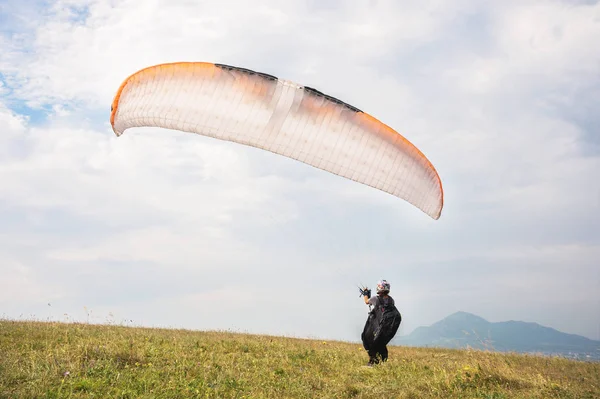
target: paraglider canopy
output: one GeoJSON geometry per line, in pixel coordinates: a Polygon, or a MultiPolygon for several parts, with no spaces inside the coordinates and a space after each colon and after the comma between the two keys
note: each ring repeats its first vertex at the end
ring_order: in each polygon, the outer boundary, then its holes
{"type": "Polygon", "coordinates": [[[110,120],[115,134],[119,136],[131,127],[158,127],[192,133],[263,149],[304,163],[391,194],[405,200],[435,219],[439,219],[443,205],[443,191],[440,178],[435,168],[422,152],[399,133],[370,115],[338,99],[311,88],[267,74],[233,66],[203,62],[178,62],[152,66],[143,69],[128,77],[120,86],[112,103],[110,120]]]}

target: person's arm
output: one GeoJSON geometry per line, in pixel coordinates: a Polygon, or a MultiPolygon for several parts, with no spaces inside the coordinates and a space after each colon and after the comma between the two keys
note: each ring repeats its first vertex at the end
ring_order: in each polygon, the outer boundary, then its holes
{"type": "Polygon", "coordinates": [[[374,309],[377,307],[379,298],[378,297],[377,295],[374,296],[370,298],[366,297],[364,299],[366,304],[369,305],[370,309],[374,309]]]}
{"type": "Polygon", "coordinates": [[[363,297],[365,304],[367,304],[368,306],[370,299],[368,295],[364,295],[363,297]]]}
{"type": "Polygon", "coordinates": [[[371,290],[365,287],[364,289],[359,287],[360,293],[362,294],[365,304],[369,304],[369,302],[371,294],[371,290]]]}

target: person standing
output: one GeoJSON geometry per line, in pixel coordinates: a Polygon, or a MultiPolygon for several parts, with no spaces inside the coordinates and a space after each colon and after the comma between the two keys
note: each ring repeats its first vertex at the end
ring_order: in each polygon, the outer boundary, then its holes
{"type": "Polygon", "coordinates": [[[388,352],[387,345],[395,335],[401,323],[401,314],[395,306],[395,301],[389,294],[391,286],[386,280],[380,280],[377,284],[377,294],[371,297],[371,290],[367,288],[361,291],[364,301],[369,307],[369,314],[361,336],[363,346],[368,353],[369,357],[369,366],[387,361],[388,357],[388,352]]]}

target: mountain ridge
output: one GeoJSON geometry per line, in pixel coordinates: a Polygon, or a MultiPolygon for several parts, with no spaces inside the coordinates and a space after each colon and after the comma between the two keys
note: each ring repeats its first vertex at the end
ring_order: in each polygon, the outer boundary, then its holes
{"type": "Polygon", "coordinates": [[[453,348],[457,349],[470,348],[504,352],[535,353],[558,355],[575,358],[600,360],[600,341],[595,340],[575,334],[567,333],[537,323],[514,320],[491,322],[477,315],[462,311],[458,311],[428,326],[420,326],[408,335],[396,338],[394,344],[404,346],[453,348]]]}

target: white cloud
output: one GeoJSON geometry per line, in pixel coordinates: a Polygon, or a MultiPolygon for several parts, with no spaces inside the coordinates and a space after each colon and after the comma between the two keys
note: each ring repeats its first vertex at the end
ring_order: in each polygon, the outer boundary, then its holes
{"type": "MultiPolygon", "coordinates": [[[[557,105],[594,109],[579,91],[600,86],[595,70],[600,59],[590,48],[600,42],[599,5],[568,5],[558,2],[505,2],[489,5],[467,2],[305,2],[221,3],[72,0],[57,2],[47,10],[7,8],[11,13],[27,13],[29,23],[0,34],[0,79],[0,217],[6,222],[0,230],[9,264],[0,267],[23,292],[56,285],[65,296],[55,304],[73,312],[85,304],[107,314],[112,311],[142,319],[149,324],[182,324],[189,312],[204,312],[207,321],[216,316],[201,302],[235,293],[239,328],[277,330],[266,314],[259,322],[248,315],[253,305],[268,306],[270,287],[282,285],[288,295],[281,306],[291,306],[299,320],[289,320],[284,332],[301,331],[305,335],[350,337],[363,321],[362,305],[351,302],[356,279],[372,283],[384,274],[392,281],[405,314],[403,333],[476,301],[484,317],[515,314],[535,318],[546,310],[539,300],[564,283],[563,302],[584,310],[588,324],[565,317],[573,309],[565,306],[563,321],[544,316],[544,320],[559,328],[600,338],[593,298],[593,260],[598,257],[597,230],[600,184],[596,178],[600,157],[585,147],[590,128],[556,111],[557,105]],[[116,139],[107,122],[112,98],[123,78],[147,65],[178,60],[214,61],[249,67],[313,86],[363,109],[397,128],[426,153],[440,172],[446,193],[446,208],[437,222],[392,197],[266,152],[178,132],[135,129],[116,139]],[[336,316],[335,327],[314,315],[326,292],[338,296],[351,316],[336,316]],[[508,293],[521,300],[497,304],[508,293]],[[209,290],[194,281],[213,284],[209,290]],[[544,263],[553,271],[544,275],[544,263]]],[[[224,327],[227,321],[215,319],[201,328],[224,327]]],[[[24,302],[12,311],[36,307],[24,302]]]]}
{"type": "MultiPolygon", "coordinates": [[[[2,136],[0,136],[0,139],[7,141],[10,139],[13,134],[21,133],[25,130],[27,122],[25,117],[9,110],[4,104],[0,103],[0,122],[4,127],[2,136]]],[[[0,84],[0,90],[2,87],[0,84]]]]}
{"type": "Polygon", "coordinates": [[[17,304],[26,306],[37,303],[44,303],[59,298],[63,297],[66,288],[59,285],[54,282],[48,283],[39,279],[36,275],[35,265],[27,265],[23,264],[17,260],[12,260],[12,254],[0,251],[2,258],[2,289],[0,293],[0,304],[9,305],[13,307],[17,304]]]}

